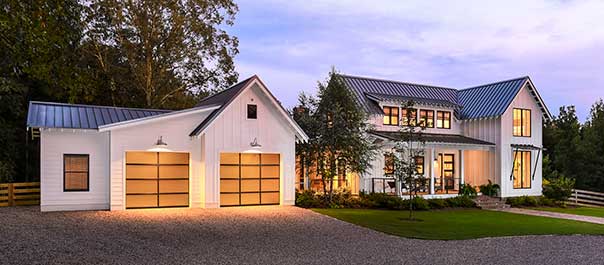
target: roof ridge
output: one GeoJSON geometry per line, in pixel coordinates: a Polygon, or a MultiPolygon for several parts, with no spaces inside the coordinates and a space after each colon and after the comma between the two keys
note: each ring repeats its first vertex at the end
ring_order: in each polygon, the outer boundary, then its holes
{"type": "Polygon", "coordinates": [[[233,88],[238,85],[243,84],[249,82],[252,78],[257,77],[257,75],[253,75],[243,80],[232,85],[226,89],[225,89],[214,94],[206,97],[200,100],[196,105],[198,105],[202,103],[203,102],[215,97],[215,96],[220,95],[233,88]]]}
{"type": "Polygon", "coordinates": [[[388,82],[403,84],[421,86],[435,88],[459,91],[458,89],[454,88],[439,86],[424,84],[415,83],[402,81],[392,80],[380,78],[367,77],[363,76],[359,76],[343,74],[337,74],[340,76],[353,78],[371,80],[377,81],[388,82]]]}
{"type": "Polygon", "coordinates": [[[37,101],[30,101],[30,104],[51,105],[69,106],[86,107],[108,108],[119,109],[137,110],[146,111],[171,112],[175,110],[163,109],[155,109],[143,108],[125,107],[113,106],[91,105],[84,104],[68,103],[57,102],[37,101]]]}
{"type": "Polygon", "coordinates": [[[528,75],[520,77],[514,78],[513,78],[505,80],[493,82],[476,86],[465,88],[464,88],[457,91],[465,91],[477,88],[479,88],[492,85],[508,82],[517,80],[522,79],[530,79],[530,77],[528,75]]]}

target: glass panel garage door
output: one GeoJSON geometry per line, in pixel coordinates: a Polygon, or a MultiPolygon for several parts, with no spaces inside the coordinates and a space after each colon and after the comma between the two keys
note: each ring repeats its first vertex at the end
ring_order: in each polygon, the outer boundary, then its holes
{"type": "Polygon", "coordinates": [[[161,152],[126,152],[126,208],[146,208],[169,207],[187,207],[189,204],[189,153],[161,152]]]}
{"type": "Polygon", "coordinates": [[[220,157],[220,202],[221,206],[260,205],[272,205],[279,204],[280,192],[280,154],[256,154],[234,153],[222,153],[220,157]]]}

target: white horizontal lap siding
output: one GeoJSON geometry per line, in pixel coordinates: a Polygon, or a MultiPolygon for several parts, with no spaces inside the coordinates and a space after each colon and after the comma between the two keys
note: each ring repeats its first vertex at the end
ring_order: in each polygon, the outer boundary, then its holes
{"type": "Polygon", "coordinates": [[[163,137],[163,141],[167,143],[167,149],[176,152],[186,152],[190,154],[190,180],[189,184],[190,188],[190,207],[202,207],[202,193],[201,184],[203,177],[201,170],[201,139],[189,137],[189,133],[205,119],[209,115],[209,111],[202,113],[194,113],[182,116],[167,119],[156,122],[151,122],[128,127],[115,129],[110,132],[111,142],[111,210],[125,210],[125,153],[129,151],[146,151],[150,150],[161,135],[163,137]]]}
{"type": "Polygon", "coordinates": [[[500,118],[493,118],[489,119],[485,119],[462,121],[462,127],[463,135],[472,138],[478,139],[496,144],[496,148],[489,150],[464,150],[464,157],[465,163],[464,170],[464,176],[466,183],[474,186],[478,186],[487,183],[489,179],[494,183],[501,184],[501,168],[500,157],[501,125],[500,118]]]}
{"type": "Polygon", "coordinates": [[[109,134],[92,131],[74,130],[54,130],[42,129],[41,134],[40,155],[41,211],[72,210],[97,210],[109,208],[109,134]],[[89,191],[64,192],[64,154],[89,154],[89,191]]]}
{"type": "Polygon", "coordinates": [[[542,132],[543,114],[529,90],[523,87],[504,114],[501,118],[501,132],[502,136],[501,149],[501,155],[502,167],[501,172],[502,186],[502,196],[506,197],[527,195],[536,196],[541,195],[542,189],[542,153],[537,157],[538,151],[531,151],[531,175],[535,169],[535,162],[537,165],[535,175],[535,179],[531,181],[531,189],[513,189],[513,183],[510,179],[513,163],[513,154],[510,144],[524,144],[533,145],[538,147],[542,147],[542,132]],[[531,109],[531,137],[513,137],[513,108],[531,109]]]}
{"type": "MultiPolygon", "coordinates": [[[[456,118],[454,114],[454,110],[449,108],[445,108],[432,106],[428,105],[418,105],[413,106],[417,109],[418,121],[419,119],[419,110],[425,110],[434,111],[434,128],[427,128],[423,131],[424,133],[447,134],[461,134],[461,127],[460,123],[456,118]],[[446,111],[451,113],[451,129],[436,128],[437,111],[446,111]]],[[[384,114],[378,115],[369,115],[369,123],[375,126],[374,129],[380,131],[396,131],[400,130],[400,126],[388,125],[383,125],[383,120],[384,114]]],[[[397,104],[383,104],[379,106],[382,108],[385,106],[397,107],[397,104]]],[[[401,117],[402,113],[399,106],[399,123],[400,125],[401,117]]]]}
{"type": "Polygon", "coordinates": [[[230,104],[206,130],[202,137],[204,143],[202,147],[204,151],[205,170],[207,178],[205,184],[206,193],[205,202],[205,207],[219,207],[220,201],[220,178],[219,173],[220,167],[219,154],[225,152],[231,152],[235,153],[246,152],[279,153],[281,161],[280,175],[281,195],[280,204],[285,205],[294,205],[295,189],[295,132],[286,119],[279,112],[278,106],[273,105],[267,95],[263,93],[256,82],[251,87],[245,90],[230,104]],[[247,104],[257,104],[257,120],[252,120],[247,119],[247,104]],[[256,138],[262,148],[254,149],[249,144],[256,138]]]}

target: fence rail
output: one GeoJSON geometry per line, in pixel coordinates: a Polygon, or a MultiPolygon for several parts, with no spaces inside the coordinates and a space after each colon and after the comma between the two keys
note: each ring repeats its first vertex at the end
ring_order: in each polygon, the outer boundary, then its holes
{"type": "Polygon", "coordinates": [[[28,182],[26,183],[0,183],[0,207],[5,206],[11,206],[34,205],[39,205],[40,201],[40,182],[28,182]]]}
{"type": "Polygon", "coordinates": [[[567,201],[568,204],[582,206],[599,206],[604,207],[604,193],[582,190],[573,189],[571,197],[567,201]]]}

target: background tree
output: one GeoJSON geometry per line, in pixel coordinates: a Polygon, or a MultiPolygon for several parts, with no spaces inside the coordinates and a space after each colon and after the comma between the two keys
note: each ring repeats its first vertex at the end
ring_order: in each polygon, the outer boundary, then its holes
{"type": "Polygon", "coordinates": [[[577,182],[576,184],[578,188],[594,190],[604,191],[604,103],[601,99],[592,105],[592,107],[588,119],[583,128],[583,139],[581,147],[581,152],[583,156],[582,170],[578,174],[577,182]]]}
{"type": "Polygon", "coordinates": [[[313,117],[316,112],[318,103],[315,98],[302,92],[298,98],[298,105],[293,110],[293,118],[305,132],[310,139],[306,142],[296,142],[296,153],[298,158],[300,179],[305,179],[304,187],[307,188],[311,185],[310,180],[310,174],[313,174],[316,167],[319,134],[318,134],[321,123],[313,117]]]}
{"type": "Polygon", "coordinates": [[[584,168],[582,160],[583,154],[580,149],[581,141],[581,125],[577,117],[574,106],[562,106],[558,116],[553,119],[552,123],[547,125],[544,130],[544,145],[546,148],[545,154],[551,164],[552,169],[547,169],[551,172],[557,172],[556,175],[544,177],[556,177],[558,174],[575,179],[584,168]]]}
{"type": "Polygon", "coordinates": [[[134,90],[143,96],[137,105],[155,108],[182,108],[191,106],[196,100],[186,101],[201,94],[206,95],[211,88],[225,88],[234,83],[238,76],[234,69],[233,58],[238,52],[237,48],[238,44],[237,38],[226,33],[222,27],[232,25],[239,7],[231,0],[158,0],[152,1],[94,0],[87,6],[85,51],[96,61],[96,67],[104,82],[103,86],[108,88],[114,100],[119,96],[122,87],[134,90]],[[120,71],[126,75],[123,79],[113,74],[120,71]]]}
{"type": "MultiPolygon", "coordinates": [[[[375,155],[376,146],[366,137],[366,131],[371,128],[367,122],[365,113],[358,106],[351,93],[337,73],[334,68],[330,73],[326,84],[318,82],[318,98],[314,112],[312,107],[308,108],[309,113],[296,116],[305,130],[309,133],[311,138],[307,147],[296,151],[300,154],[315,154],[311,157],[314,161],[310,164],[315,165],[317,174],[321,176],[324,191],[330,200],[333,192],[333,183],[338,174],[343,175],[347,173],[365,173],[370,166],[370,162],[375,155]],[[303,121],[303,117],[309,122],[303,121]]],[[[311,100],[303,100],[311,102],[311,100]]]]}
{"type": "MultiPolygon", "coordinates": [[[[424,156],[425,144],[423,137],[423,131],[426,125],[422,125],[418,123],[414,125],[402,126],[399,130],[396,137],[397,141],[394,141],[394,146],[391,152],[387,152],[387,155],[392,158],[393,164],[393,175],[397,184],[396,191],[397,196],[401,196],[401,188],[405,188],[408,192],[409,200],[409,219],[414,220],[414,199],[419,191],[427,188],[427,179],[423,174],[418,174],[418,166],[416,158],[424,156]]],[[[413,108],[414,102],[407,102],[401,105],[401,109],[409,109],[413,108]]],[[[411,115],[415,115],[408,111],[406,119],[409,120],[416,119],[411,115]]]]}
{"type": "Polygon", "coordinates": [[[38,152],[35,145],[26,145],[26,113],[29,100],[41,100],[68,101],[73,99],[73,95],[83,88],[87,81],[83,79],[77,66],[78,58],[78,46],[82,37],[81,6],[77,1],[39,0],[25,1],[7,0],[0,3],[0,103],[0,143],[3,147],[0,151],[0,181],[29,180],[37,173],[37,162],[27,168],[25,157],[28,151],[34,155],[38,152]],[[26,168],[32,169],[26,172],[26,168]]]}

